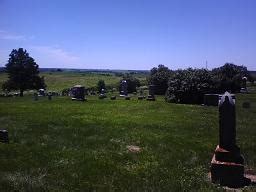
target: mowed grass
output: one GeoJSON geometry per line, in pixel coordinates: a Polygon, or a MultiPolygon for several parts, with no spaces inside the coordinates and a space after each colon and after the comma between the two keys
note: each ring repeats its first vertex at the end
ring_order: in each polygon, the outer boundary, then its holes
{"type": "MultiPolygon", "coordinates": [[[[94,96],[89,96],[87,102],[76,102],[67,97],[53,97],[53,101],[48,101],[47,98],[41,98],[37,101],[33,101],[32,95],[21,98],[0,98],[0,127],[9,131],[10,144],[0,143],[0,191],[222,191],[223,189],[216,185],[211,184],[207,176],[212,156],[215,148],[218,143],[218,108],[195,105],[167,104],[162,97],[158,97],[156,102],[139,101],[134,97],[129,101],[119,98],[113,101],[109,99],[101,100],[94,96]],[[140,146],[141,152],[136,153],[130,152],[126,147],[130,145],[140,146]]],[[[241,148],[241,152],[245,157],[246,167],[256,169],[256,145],[256,122],[255,118],[256,110],[256,94],[243,95],[239,94],[236,101],[237,111],[237,130],[238,144],[241,148]],[[241,106],[244,101],[251,101],[251,109],[245,109],[241,106]]],[[[256,188],[249,187],[244,190],[250,191],[256,188]]]]}

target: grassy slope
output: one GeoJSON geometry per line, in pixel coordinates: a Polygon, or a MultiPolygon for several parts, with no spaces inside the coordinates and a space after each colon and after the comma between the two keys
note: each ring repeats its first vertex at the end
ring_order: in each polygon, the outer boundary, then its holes
{"type": "MultiPolygon", "coordinates": [[[[165,103],[161,97],[155,102],[139,101],[135,99],[128,101],[121,99],[114,101],[108,100],[99,100],[95,97],[89,97],[87,102],[82,103],[70,101],[70,98],[59,97],[49,101],[41,98],[38,102],[33,101],[31,97],[24,98],[0,98],[0,117],[1,127],[9,130],[10,144],[0,144],[0,191],[11,191],[15,190],[26,191],[107,191],[208,191],[221,190],[207,181],[206,175],[208,171],[213,152],[218,141],[218,113],[216,107],[206,107],[191,105],[178,105],[165,103]],[[126,145],[139,145],[143,152],[136,154],[127,151],[126,145]]],[[[256,98],[255,94],[249,95],[239,95],[237,99],[237,116],[238,142],[246,159],[246,164],[255,169],[256,155],[255,151],[256,132],[255,128],[256,98]],[[241,109],[241,102],[246,100],[251,101],[253,106],[251,109],[241,109]]]]}
{"type": "MultiPolygon", "coordinates": [[[[89,87],[97,86],[97,82],[100,80],[104,80],[106,85],[117,87],[121,78],[116,76],[112,74],[109,76],[103,74],[97,73],[87,73],[67,72],[44,72],[39,74],[41,75],[39,76],[44,76],[45,77],[45,81],[47,85],[47,89],[53,91],[60,91],[64,89],[65,88],[69,88],[74,86],[75,85],[80,84],[89,87]]],[[[135,77],[139,79],[142,84],[146,84],[146,76],[142,74],[135,75],[135,77]]],[[[7,74],[4,73],[0,73],[0,90],[3,82],[7,80],[7,74]]]]}

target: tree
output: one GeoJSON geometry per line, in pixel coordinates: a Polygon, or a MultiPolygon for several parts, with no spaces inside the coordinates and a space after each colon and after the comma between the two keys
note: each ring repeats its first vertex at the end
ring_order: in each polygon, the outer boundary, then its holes
{"type": "Polygon", "coordinates": [[[20,95],[22,98],[24,90],[32,89],[36,89],[45,88],[46,86],[44,81],[44,77],[40,77],[39,74],[38,66],[32,57],[30,57],[26,50],[22,50],[24,49],[22,48],[17,49],[19,50],[13,49],[9,56],[9,58],[8,62],[5,67],[5,72],[9,73],[8,74],[8,78],[10,78],[3,84],[2,89],[10,91],[11,90],[20,90],[20,95]]]}
{"type": "Polygon", "coordinates": [[[161,64],[157,66],[159,67],[157,68],[155,67],[150,70],[149,84],[152,84],[156,86],[155,90],[155,94],[164,95],[168,87],[168,81],[172,73],[170,69],[167,67],[161,64]]]}
{"type": "Polygon", "coordinates": [[[217,92],[222,93],[223,93],[226,91],[230,91],[234,93],[239,92],[241,88],[242,78],[242,77],[246,76],[246,78],[249,74],[246,67],[244,66],[239,66],[231,63],[227,63],[221,67],[213,69],[212,72],[214,80],[214,83],[218,89],[217,92]]]}
{"type": "Polygon", "coordinates": [[[167,89],[165,98],[167,102],[186,103],[202,103],[204,94],[208,93],[212,91],[214,87],[211,74],[208,70],[202,69],[195,69],[189,68],[185,70],[179,70],[175,71],[174,75],[169,79],[168,85],[168,89],[167,89]]]}
{"type": "Polygon", "coordinates": [[[97,88],[100,94],[102,90],[103,88],[105,91],[106,87],[104,80],[99,80],[97,84],[97,88]]]}
{"type": "MultiPolygon", "coordinates": [[[[140,83],[139,79],[138,79],[134,77],[130,74],[126,73],[128,74],[124,74],[123,76],[123,80],[125,80],[126,80],[127,84],[127,92],[130,93],[136,92],[138,90],[135,88],[140,87],[141,84],[140,83]]],[[[120,80],[119,86],[119,90],[121,90],[121,82],[122,80],[120,80]]]]}

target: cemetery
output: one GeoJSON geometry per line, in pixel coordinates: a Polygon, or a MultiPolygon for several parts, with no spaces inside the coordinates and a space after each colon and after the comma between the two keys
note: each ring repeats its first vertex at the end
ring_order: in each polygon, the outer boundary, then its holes
{"type": "Polygon", "coordinates": [[[87,84],[77,84],[73,83],[69,85],[72,94],[68,96],[59,96],[55,93],[44,91],[45,97],[42,92],[35,94],[26,94],[22,97],[0,97],[0,119],[1,123],[0,140],[1,165],[0,170],[0,191],[27,191],[27,189],[34,191],[67,191],[71,190],[122,191],[222,191],[227,188],[236,188],[251,191],[255,190],[256,158],[255,148],[256,140],[255,118],[256,110],[256,92],[255,85],[246,86],[249,93],[221,94],[210,96],[210,101],[202,101],[210,103],[203,105],[168,103],[162,95],[155,95],[155,85],[149,85],[148,90],[138,91],[137,95],[127,92],[125,82],[120,80],[121,90],[107,91],[103,90],[98,94],[90,94],[86,92],[87,84]],[[99,95],[104,95],[104,99],[99,99],[99,95]],[[71,100],[84,101],[88,102],[76,102],[71,100]],[[216,97],[220,104],[216,105],[216,97]]]}

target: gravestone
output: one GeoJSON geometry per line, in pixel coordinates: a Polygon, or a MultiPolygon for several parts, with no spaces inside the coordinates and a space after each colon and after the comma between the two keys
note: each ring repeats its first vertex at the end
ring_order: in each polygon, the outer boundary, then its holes
{"type": "Polygon", "coordinates": [[[149,85],[149,93],[147,97],[147,100],[150,101],[155,101],[155,85],[149,85]]]}
{"type": "Polygon", "coordinates": [[[144,95],[143,90],[144,89],[140,88],[139,93],[138,100],[143,100],[144,99],[144,95]]]}
{"type": "Polygon", "coordinates": [[[123,97],[127,96],[128,94],[127,87],[128,89],[127,81],[126,80],[122,80],[121,83],[120,88],[121,88],[120,92],[120,96],[123,97]]]}
{"type": "Polygon", "coordinates": [[[0,130],[0,142],[5,143],[9,143],[8,132],[7,130],[0,130]]]}
{"type": "Polygon", "coordinates": [[[106,94],[106,93],[105,89],[101,89],[99,96],[99,99],[103,99],[107,97],[106,94]]]}
{"type": "Polygon", "coordinates": [[[218,106],[219,102],[219,94],[204,94],[204,105],[209,106],[218,106]]]}
{"type": "Polygon", "coordinates": [[[45,89],[39,89],[38,92],[38,96],[45,96],[45,89]]]}
{"type": "Polygon", "coordinates": [[[130,100],[130,96],[125,96],[125,100],[130,100]]]}
{"type": "Polygon", "coordinates": [[[246,84],[247,80],[247,77],[243,77],[242,80],[242,85],[240,91],[242,93],[247,93],[247,91],[248,93],[246,84]]]}
{"type": "Polygon", "coordinates": [[[219,104],[219,145],[216,147],[214,155],[212,159],[211,166],[211,176],[212,182],[216,183],[220,183],[220,185],[231,187],[241,187],[247,185],[249,185],[251,181],[244,176],[244,159],[240,152],[240,148],[236,144],[236,119],[235,106],[235,102],[231,95],[227,91],[221,98],[219,104]]]}
{"type": "Polygon", "coordinates": [[[85,87],[81,85],[77,85],[72,88],[71,89],[72,100],[81,101],[86,101],[85,94],[85,87]]]}
{"type": "Polygon", "coordinates": [[[111,99],[112,100],[116,100],[116,96],[111,96],[110,100],[111,99]]]}
{"type": "Polygon", "coordinates": [[[52,93],[51,92],[47,94],[48,98],[48,100],[52,100],[52,93]]]}
{"type": "Polygon", "coordinates": [[[34,101],[38,101],[38,94],[36,93],[34,93],[34,101]]]}

